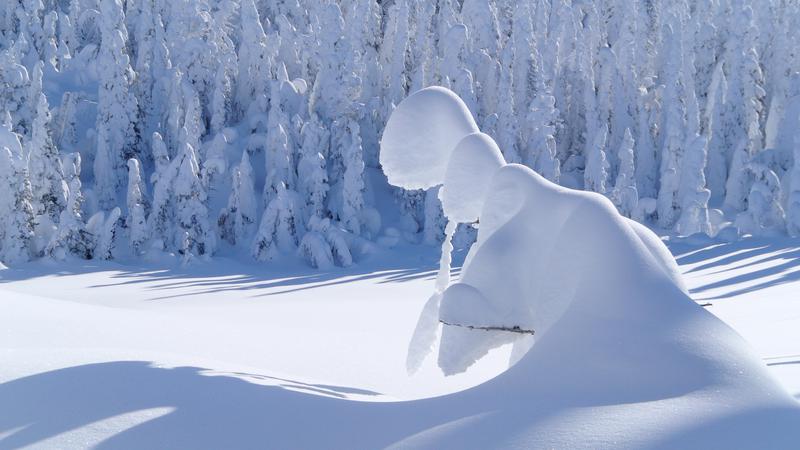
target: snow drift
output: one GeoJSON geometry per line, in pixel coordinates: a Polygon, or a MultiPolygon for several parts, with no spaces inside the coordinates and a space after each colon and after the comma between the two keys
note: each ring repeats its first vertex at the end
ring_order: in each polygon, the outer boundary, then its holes
{"type": "MultiPolygon", "coordinates": [[[[419,321],[429,323],[429,314],[437,314],[442,327],[438,364],[445,373],[461,372],[494,347],[511,342],[527,351],[516,366],[494,380],[472,390],[489,398],[505,398],[504,410],[515,404],[522,417],[541,416],[546,411],[579,406],[601,406],[560,431],[572,435],[567,442],[539,426],[532,426],[525,431],[557,447],[583,442],[573,436],[601,432],[594,426],[615,422],[619,432],[617,444],[642,444],[657,434],[697,428],[691,441],[676,440],[673,444],[720,445],[720,432],[736,447],[761,446],[768,431],[776,444],[787,445],[800,434],[787,424],[800,417],[796,402],[783,390],[735,332],[690,299],[683,285],[675,262],[662,242],[651,231],[619,215],[610,201],[600,194],[571,190],[552,183],[522,165],[485,163],[497,160],[498,148],[485,134],[477,138],[463,114],[468,110],[458,97],[442,88],[425,88],[397,107],[397,124],[391,116],[382,143],[382,161],[420,161],[422,155],[439,166],[429,166],[419,177],[413,164],[388,164],[385,168],[389,180],[407,188],[443,183],[443,204],[450,220],[480,220],[478,239],[469,252],[459,281],[445,288],[438,311],[428,307],[419,321]],[[449,183],[474,184],[473,196],[464,198],[446,196],[449,183]],[[417,130],[413,141],[405,140],[399,130],[417,130]],[[755,420],[743,421],[730,418],[753,415],[755,420]],[[452,149],[441,147],[448,143],[456,143],[452,149]],[[479,217],[472,218],[479,203],[479,217]]],[[[455,436],[437,431],[424,443],[439,448],[455,436]]],[[[492,425],[492,420],[474,419],[469,426],[469,435],[492,425]]]]}

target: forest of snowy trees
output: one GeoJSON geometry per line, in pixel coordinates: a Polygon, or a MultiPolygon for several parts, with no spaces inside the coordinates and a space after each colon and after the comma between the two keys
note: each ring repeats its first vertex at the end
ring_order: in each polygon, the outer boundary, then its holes
{"type": "MultiPolygon", "coordinates": [[[[394,191],[392,203],[377,194],[388,189],[376,155],[383,127],[394,106],[412,92],[429,85],[447,86],[464,99],[483,130],[495,138],[508,162],[522,163],[563,186],[605,193],[623,214],[662,231],[682,235],[800,235],[800,6],[791,0],[526,0],[322,0],[5,0],[0,8],[0,262],[15,263],[39,257],[104,259],[174,253],[187,260],[224,251],[247,253],[260,262],[294,253],[318,268],[351,264],[375,243],[403,239],[436,244],[445,234],[437,187],[426,191],[394,191]]],[[[468,244],[475,236],[472,225],[460,224],[456,241],[468,244]]]]}

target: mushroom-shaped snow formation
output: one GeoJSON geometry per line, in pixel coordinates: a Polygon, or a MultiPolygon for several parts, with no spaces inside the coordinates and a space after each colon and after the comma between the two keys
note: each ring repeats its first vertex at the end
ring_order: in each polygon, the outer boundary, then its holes
{"type": "MultiPolygon", "coordinates": [[[[692,300],[683,286],[676,263],[659,238],[643,226],[619,215],[610,201],[602,195],[559,187],[522,165],[505,164],[493,140],[465,125],[463,102],[441,88],[427,88],[412,95],[397,108],[404,129],[417,131],[412,142],[396,133],[385,134],[382,143],[383,160],[391,161],[406,153],[410,162],[423,159],[439,162],[436,170],[396,164],[384,166],[390,181],[406,188],[443,184],[444,208],[451,222],[480,220],[478,239],[469,252],[459,280],[445,288],[438,303],[438,318],[442,328],[438,360],[444,373],[460,373],[495,346],[513,342],[527,351],[508,372],[474,390],[483,391],[497,389],[511,404],[528,397],[531,407],[547,410],[588,406],[586,410],[574,410],[569,420],[541,417],[531,422],[571,423],[583,431],[566,428],[544,432],[534,424],[519,425],[542,446],[591,445],[588,441],[555,438],[557,433],[581,435],[588,430],[608,425],[620,432],[618,445],[675,447],[721,445],[762,447],[767,435],[772,448],[797,445],[798,430],[789,424],[800,419],[798,404],[767,372],[764,365],[735,332],[692,300]]],[[[423,442],[447,443],[440,429],[423,442]]],[[[492,419],[477,419],[468,426],[491,426],[492,419]]],[[[393,115],[386,130],[397,130],[393,115]]]]}

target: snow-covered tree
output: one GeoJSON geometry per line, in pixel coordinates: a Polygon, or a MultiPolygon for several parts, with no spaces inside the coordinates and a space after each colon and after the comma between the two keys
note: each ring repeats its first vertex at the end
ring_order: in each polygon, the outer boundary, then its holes
{"type": "MultiPolygon", "coordinates": [[[[526,126],[521,128],[527,131],[527,149],[523,154],[523,162],[533,168],[539,173],[549,180],[558,183],[560,176],[560,161],[557,154],[557,146],[555,138],[558,122],[558,111],[555,106],[555,98],[545,84],[543,78],[543,73],[536,69],[536,94],[530,106],[526,119],[526,126]]],[[[534,56],[534,60],[539,59],[534,56]]]]}
{"type": "Polygon", "coordinates": [[[586,166],[584,176],[585,189],[604,194],[608,191],[608,173],[609,165],[607,160],[605,151],[608,133],[607,129],[607,125],[602,125],[594,137],[593,143],[589,148],[589,153],[586,157],[586,166]]]}
{"type": "Polygon", "coordinates": [[[281,104],[279,92],[279,85],[276,81],[271,88],[272,93],[268,119],[265,165],[266,177],[263,194],[263,201],[265,206],[276,196],[280,184],[290,189],[294,188],[292,153],[292,142],[290,142],[290,126],[288,118],[281,104]]]}
{"type": "Polygon", "coordinates": [[[161,250],[170,244],[172,237],[173,222],[175,203],[173,183],[178,174],[177,160],[171,161],[168,154],[167,149],[160,134],[155,132],[152,139],[152,152],[155,165],[155,170],[151,177],[153,188],[152,206],[147,222],[147,228],[160,245],[161,250]]]}
{"type": "Polygon", "coordinates": [[[475,81],[472,73],[467,67],[469,56],[469,31],[465,25],[459,23],[452,26],[441,39],[442,57],[440,64],[440,71],[443,85],[451,89],[462,98],[473,115],[477,115],[479,111],[475,88],[475,81]]]}
{"type": "Polygon", "coordinates": [[[115,205],[117,190],[122,184],[125,162],[128,158],[137,156],[137,148],[139,139],[137,125],[138,106],[133,91],[134,73],[130,65],[130,59],[127,52],[128,38],[123,7],[120,0],[104,0],[100,3],[102,18],[101,23],[102,41],[98,55],[97,67],[99,80],[96,128],[97,132],[97,157],[95,161],[94,172],[96,183],[95,191],[102,208],[109,209],[115,205]]]}
{"type": "Polygon", "coordinates": [[[317,231],[309,231],[303,237],[300,242],[298,249],[298,254],[307,261],[313,267],[321,269],[331,269],[334,265],[333,256],[330,245],[326,240],[324,235],[317,231]]]}
{"type": "Polygon", "coordinates": [[[501,70],[500,81],[498,89],[497,114],[497,129],[495,132],[498,144],[507,162],[512,163],[518,163],[521,161],[518,142],[518,128],[517,117],[514,111],[513,70],[512,64],[514,60],[514,46],[510,45],[506,45],[501,56],[501,70]]]}
{"type": "Polygon", "coordinates": [[[673,62],[665,68],[666,72],[664,89],[662,118],[663,124],[662,131],[663,139],[660,169],[660,188],[658,192],[658,225],[664,228],[672,228],[680,215],[680,202],[679,193],[681,176],[680,171],[680,163],[685,142],[686,122],[686,107],[684,101],[684,74],[682,70],[682,63],[684,52],[679,33],[668,25],[664,28],[665,44],[668,48],[668,59],[673,62]]]}
{"type": "MultiPolygon", "coordinates": [[[[0,121],[26,145],[11,149],[15,175],[29,180],[36,227],[26,248],[37,255],[65,246],[56,244],[80,201],[78,191],[86,193],[85,212],[100,210],[106,215],[86,221],[86,234],[98,242],[108,212],[119,206],[125,223],[119,235],[131,239],[133,210],[122,190],[131,172],[125,168],[129,158],[138,160],[139,183],[148,236],[134,253],[146,254],[154,249],[198,255],[193,228],[179,217],[176,184],[180,174],[192,173],[183,156],[187,145],[193,149],[201,191],[192,201],[222,212],[207,230],[209,238],[249,244],[254,233],[242,230],[285,189],[284,197],[297,199],[298,225],[289,240],[313,265],[344,264],[374,234],[381,217],[368,204],[383,187],[368,185],[366,175],[379,168],[380,137],[389,114],[407,95],[430,84],[448,87],[461,97],[483,131],[495,136],[508,162],[521,162],[562,186],[604,191],[624,214],[682,234],[706,230],[706,209],[720,207],[729,222],[742,212],[741,225],[754,233],[773,233],[776,226],[744,224],[773,195],[771,171],[781,182],[788,232],[793,226],[791,175],[797,111],[793,78],[800,69],[800,52],[792,43],[800,39],[800,10],[795,3],[775,0],[760,4],[749,0],[675,1],[471,0],[345,0],[311,3],[294,0],[139,0],[10,0],[0,5],[0,121]],[[94,170],[77,191],[59,155],[77,151],[94,170]],[[242,194],[256,184],[259,194],[246,196],[258,207],[242,217],[242,194]],[[39,102],[43,96],[54,108],[44,114],[39,102]],[[243,152],[257,169],[245,171],[243,152]],[[707,141],[705,163],[698,146],[707,141]]],[[[407,240],[433,242],[441,236],[437,200],[432,190],[407,191],[393,190],[402,222],[389,225],[407,240]]],[[[288,244],[279,253],[295,252],[288,244]]]]}
{"type": "Polygon", "coordinates": [[[344,170],[342,177],[342,204],[339,218],[345,225],[347,229],[357,235],[361,233],[361,213],[364,206],[363,192],[365,188],[363,176],[364,164],[359,125],[354,119],[346,119],[334,125],[339,131],[338,146],[341,150],[341,157],[344,170]]]}
{"type": "Polygon", "coordinates": [[[107,215],[101,211],[97,213],[88,221],[86,229],[93,235],[96,236],[96,244],[93,253],[93,259],[109,260],[114,258],[114,249],[115,251],[118,235],[118,223],[120,220],[121,212],[120,208],[115,207],[107,215]]]}
{"type": "Polygon", "coordinates": [[[624,134],[623,139],[618,151],[618,158],[620,162],[614,187],[610,197],[620,212],[625,216],[630,217],[636,208],[639,198],[635,177],[634,140],[631,134],[630,129],[626,129],[624,134]]]}
{"type": "Polygon", "coordinates": [[[34,218],[34,212],[32,204],[33,196],[28,175],[20,156],[13,154],[11,148],[12,142],[4,142],[8,138],[19,139],[11,135],[7,129],[0,140],[0,185],[5,186],[0,192],[0,261],[7,264],[14,264],[28,261],[33,256],[34,218]]]}
{"type": "Polygon", "coordinates": [[[493,55],[497,54],[500,43],[499,26],[495,6],[488,0],[464,0],[461,9],[461,19],[466,27],[473,33],[472,41],[474,50],[485,50],[488,54],[493,55]]]}
{"type": "Polygon", "coordinates": [[[681,215],[676,225],[676,231],[682,235],[689,235],[699,233],[711,234],[708,212],[708,202],[711,195],[710,190],[706,188],[705,175],[705,170],[707,158],[707,139],[703,136],[696,136],[693,141],[689,143],[683,157],[681,172],[681,187],[679,191],[681,199],[681,215]]]}
{"type": "Polygon", "coordinates": [[[46,248],[45,253],[58,260],[62,260],[69,254],[88,259],[92,257],[95,242],[94,238],[85,228],[82,209],[83,199],[81,191],[81,182],[79,177],[81,169],[81,158],[79,153],[73,153],[64,157],[65,177],[69,187],[69,193],[66,208],[61,211],[57,229],[46,248]]]}
{"type": "Polygon", "coordinates": [[[303,125],[301,133],[302,139],[300,150],[301,155],[297,166],[298,184],[298,192],[301,198],[305,200],[305,217],[306,224],[310,218],[315,216],[321,218],[325,216],[325,201],[329,188],[326,161],[330,139],[330,134],[320,123],[316,115],[312,114],[311,118],[303,125]]]}
{"type": "Polygon", "coordinates": [[[515,2],[513,13],[511,40],[507,47],[513,46],[514,59],[512,65],[512,70],[514,109],[519,113],[527,111],[529,105],[534,96],[534,85],[542,75],[536,71],[541,70],[538,50],[536,46],[536,36],[532,19],[533,15],[533,2],[515,2]]]}
{"type": "Polygon", "coordinates": [[[708,138],[708,162],[706,170],[707,185],[711,193],[712,201],[719,203],[724,197],[728,171],[728,152],[723,131],[725,104],[725,96],[727,89],[727,83],[722,64],[718,64],[713,74],[708,93],[706,94],[707,102],[705,106],[705,134],[708,138]]]}
{"type": "Polygon", "coordinates": [[[139,253],[143,248],[143,244],[150,238],[146,218],[148,205],[146,201],[144,184],[141,177],[140,163],[137,159],[133,158],[128,161],[127,213],[126,224],[128,229],[131,249],[134,254],[139,253]]]}
{"type": "Polygon", "coordinates": [[[302,206],[296,193],[287,189],[282,184],[278,186],[276,195],[265,208],[251,251],[254,258],[259,261],[271,261],[284,252],[289,252],[296,248],[299,243],[297,235],[302,235],[303,226],[300,211],[302,206]]]}
{"type": "Polygon", "coordinates": [[[780,182],[776,174],[765,165],[759,162],[752,162],[747,169],[753,174],[753,181],[747,199],[747,209],[738,215],[736,219],[736,225],[742,234],[765,235],[777,235],[782,233],[785,228],[784,211],[780,203],[781,195],[781,189],[780,182]]]}
{"type": "Polygon", "coordinates": [[[223,180],[221,179],[227,171],[226,150],[228,146],[228,141],[224,132],[218,132],[208,144],[205,154],[205,158],[202,164],[202,179],[205,189],[210,192],[220,189],[223,180]]]}
{"type": "Polygon", "coordinates": [[[406,73],[407,73],[409,39],[409,23],[410,5],[408,0],[402,0],[396,3],[392,12],[396,16],[391,24],[395,27],[392,32],[391,52],[385,62],[390,69],[386,73],[385,83],[387,87],[385,108],[387,113],[391,111],[392,105],[397,105],[406,96],[410,81],[406,73]]]}
{"type": "Polygon", "coordinates": [[[46,217],[56,224],[61,211],[67,204],[67,188],[64,178],[62,163],[50,132],[50,124],[51,116],[45,95],[40,93],[38,97],[38,104],[32,128],[30,141],[26,143],[28,154],[28,163],[31,185],[34,197],[34,205],[37,215],[46,217]]]}
{"type": "Polygon", "coordinates": [[[725,100],[726,109],[724,115],[725,120],[724,131],[727,145],[735,151],[728,175],[724,204],[729,210],[738,211],[746,209],[751,175],[745,170],[743,165],[763,149],[763,133],[762,133],[765,91],[763,87],[764,79],[755,45],[755,35],[757,31],[753,23],[753,10],[747,5],[741,12],[735,11],[735,22],[740,28],[741,36],[737,34],[730,37],[728,53],[730,57],[728,76],[728,89],[725,100]],[[742,147],[739,142],[745,142],[742,147]]]}
{"type": "Polygon", "coordinates": [[[241,163],[232,169],[232,187],[227,206],[220,214],[218,221],[218,227],[220,231],[220,237],[233,245],[245,241],[250,236],[255,225],[257,206],[253,178],[253,171],[248,152],[244,151],[242,155],[241,163]]]}
{"type": "Polygon", "coordinates": [[[239,66],[236,93],[236,100],[240,114],[244,114],[253,105],[262,112],[266,112],[267,102],[269,91],[269,84],[273,61],[271,57],[267,39],[256,4],[255,0],[245,0],[241,2],[240,13],[240,45],[238,55],[239,66]]]}
{"type": "Polygon", "coordinates": [[[207,195],[201,181],[197,156],[193,147],[184,143],[182,152],[176,161],[178,169],[173,184],[172,191],[174,195],[176,222],[175,242],[178,251],[187,259],[190,255],[199,256],[212,255],[216,246],[216,238],[208,220],[208,212],[206,204],[207,195]]]}
{"type": "Polygon", "coordinates": [[[299,255],[305,259],[313,266],[325,269],[336,265],[347,267],[353,264],[353,260],[348,239],[353,236],[332,224],[329,218],[321,219],[317,217],[312,217],[308,226],[308,231],[302,239],[298,248],[299,255]]]}

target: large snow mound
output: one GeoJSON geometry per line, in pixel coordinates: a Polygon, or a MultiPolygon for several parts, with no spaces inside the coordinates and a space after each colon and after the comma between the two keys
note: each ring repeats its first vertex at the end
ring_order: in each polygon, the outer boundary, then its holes
{"type": "MultiPolygon", "coordinates": [[[[493,348],[511,342],[521,348],[518,364],[501,376],[468,392],[483,392],[483,398],[505,398],[526,424],[524,434],[542,439],[526,441],[563,447],[566,442],[551,433],[599,433],[596,426],[611,421],[625,434],[615,444],[640,445],[656,433],[674,433],[668,446],[709,446],[761,447],[767,434],[772,446],[787,447],[800,433],[790,422],[800,419],[798,404],[770,375],[740,336],[689,298],[676,265],[664,244],[649,230],[621,216],[607,198],[599,194],[573,190],[553,184],[523,165],[500,164],[479,196],[466,199],[463,212],[456,203],[447,205],[447,210],[457,211],[455,219],[470,218],[475,202],[481,202],[478,239],[469,252],[459,281],[449,286],[442,295],[438,314],[442,327],[438,364],[446,374],[462,372],[493,348]],[[582,430],[534,425],[536,421],[577,406],[594,406],[592,416],[572,422],[589,428],[582,430]],[[622,417],[638,418],[627,427],[618,423],[622,417]]],[[[435,139],[443,145],[457,143],[473,134],[449,126],[452,120],[429,113],[460,111],[460,101],[440,94],[437,101],[456,103],[450,106],[426,104],[417,114],[430,123],[441,123],[453,136],[449,139],[435,139]]],[[[472,145],[470,160],[494,160],[497,146],[483,138],[481,145],[472,145]]],[[[446,193],[450,182],[463,184],[485,176],[485,167],[471,175],[469,167],[443,182],[446,193]]],[[[482,418],[471,421],[468,427],[457,425],[458,433],[478,434],[482,427],[496,426],[494,419],[482,418]]],[[[440,447],[456,437],[437,430],[424,439],[425,446],[440,447]]],[[[392,166],[389,179],[410,180],[417,176],[412,167],[392,166]]],[[[399,106],[404,124],[413,121],[415,97],[399,106]]],[[[432,147],[431,152],[456,157],[452,149],[432,147]]],[[[458,441],[476,445],[459,434],[458,441]]]]}

